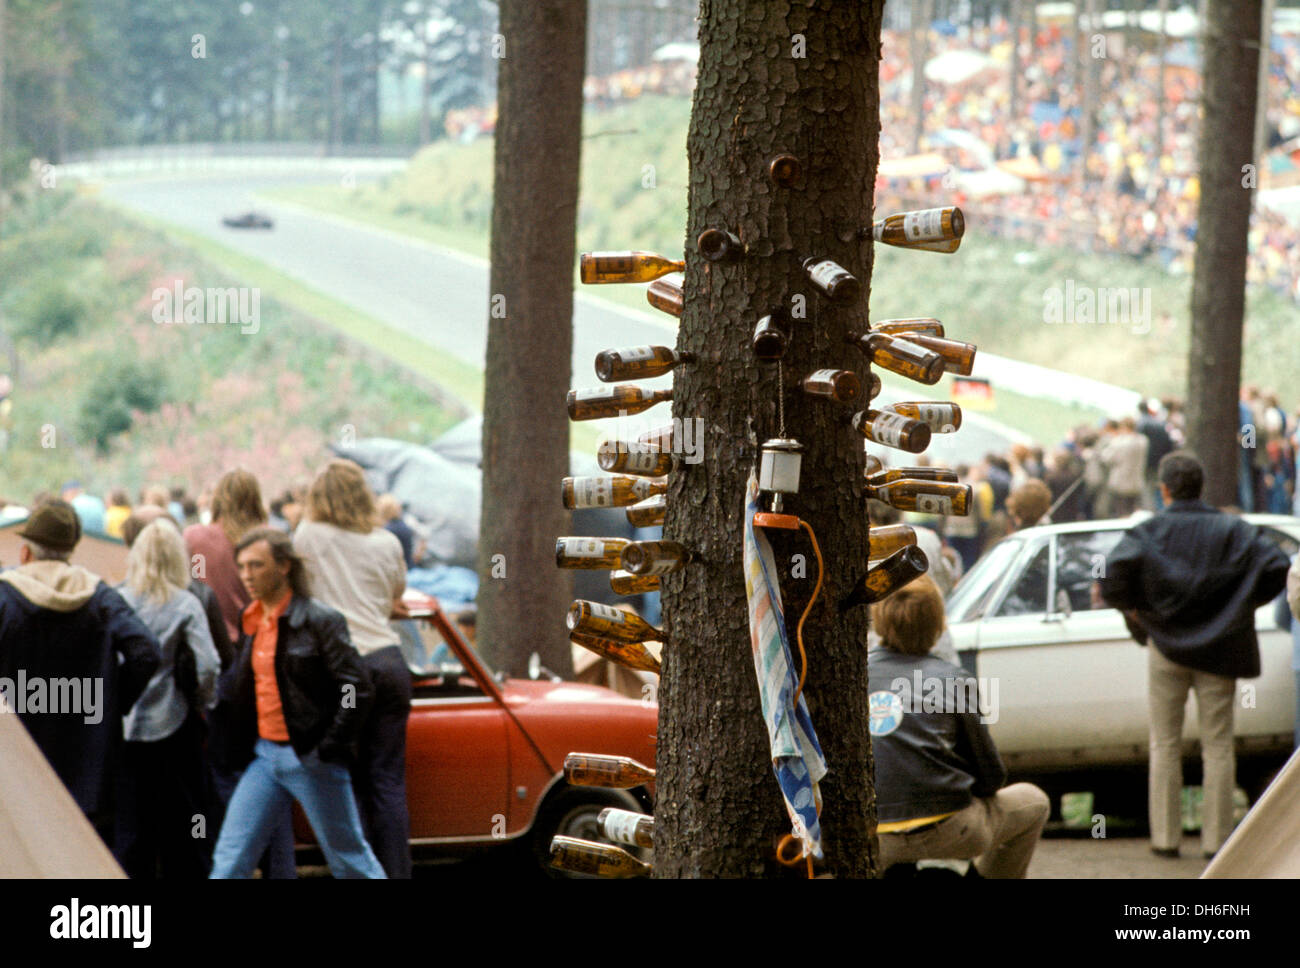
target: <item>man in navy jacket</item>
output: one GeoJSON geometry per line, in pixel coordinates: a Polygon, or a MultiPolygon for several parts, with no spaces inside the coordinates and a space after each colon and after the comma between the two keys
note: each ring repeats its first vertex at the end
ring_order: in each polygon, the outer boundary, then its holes
{"type": "Polygon", "coordinates": [[[1196,690],[1205,782],[1202,848],[1211,857],[1229,836],[1233,825],[1232,795],[1236,780],[1232,722],[1237,678],[1259,676],[1260,662],[1254,615],[1256,608],[1275,598],[1284,586],[1290,559],[1255,526],[1202,503],[1203,467],[1191,452],[1176,451],[1163,457],[1157,470],[1165,510],[1132,528],[1107,558],[1099,592],[1108,604],[1123,611],[1141,645],[1150,638],[1149,671],[1150,740],[1149,803],[1152,850],[1159,856],[1177,857],[1181,835],[1181,733],[1188,689],[1196,690]]]}
{"type": "Polygon", "coordinates": [[[75,510],[63,500],[51,500],[37,507],[18,534],[24,539],[18,567],[0,572],[0,695],[23,723],[73,797],[103,837],[112,831],[111,803],[108,794],[122,738],[122,718],[143,691],[160,663],[158,641],[118,593],[86,569],[67,563],[82,534],[75,510]]]}

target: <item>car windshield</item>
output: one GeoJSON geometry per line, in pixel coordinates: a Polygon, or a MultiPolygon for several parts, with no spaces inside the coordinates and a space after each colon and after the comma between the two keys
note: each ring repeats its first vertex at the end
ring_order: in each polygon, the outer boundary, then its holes
{"type": "Polygon", "coordinates": [[[951,593],[947,603],[948,620],[952,622],[969,621],[979,618],[987,608],[991,597],[1008,568],[1013,565],[1024,543],[1021,538],[1009,537],[998,543],[984,555],[958,583],[951,593]]]}
{"type": "MultiPolygon", "coordinates": [[[[426,659],[422,665],[418,663],[421,674],[438,675],[444,665],[462,666],[461,660],[432,622],[420,621],[418,625],[426,659]]],[[[472,643],[468,642],[462,633],[462,638],[468,651],[491,676],[499,678],[497,671],[483,656],[472,643]]]]}

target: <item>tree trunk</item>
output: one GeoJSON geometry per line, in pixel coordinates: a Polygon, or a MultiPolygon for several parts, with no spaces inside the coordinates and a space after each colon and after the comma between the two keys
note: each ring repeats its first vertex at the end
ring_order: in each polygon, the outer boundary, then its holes
{"type": "MultiPolygon", "coordinates": [[[[1250,153],[1253,139],[1261,17],[1259,0],[1211,0],[1204,31],[1203,120],[1199,154],[1200,193],[1191,312],[1187,438],[1205,466],[1204,500],[1218,506],[1237,504],[1237,484],[1241,453],[1238,438],[1238,403],[1244,317],[1247,240],[1253,193],[1243,185],[1243,165],[1259,163],[1250,153]]],[[[1247,434],[1246,444],[1254,443],[1254,434],[1247,434]]]]}
{"type": "Polygon", "coordinates": [[[555,673],[571,678],[574,666],[563,622],[571,597],[569,576],[554,566],[554,539],[569,532],[569,516],[558,499],[558,482],[569,473],[569,426],[564,403],[571,375],[573,290],[587,0],[504,0],[500,7],[500,31],[505,39],[505,55],[498,64],[499,114],[495,142],[489,321],[484,402],[482,508],[479,550],[478,636],[494,665],[523,677],[532,651],[555,673]]]}
{"type": "Polygon", "coordinates": [[[911,45],[910,54],[913,64],[911,108],[914,123],[911,152],[917,155],[920,151],[920,142],[924,132],[924,109],[925,81],[924,68],[928,50],[928,29],[933,18],[934,0],[918,0],[911,6],[911,13],[914,18],[911,29],[911,45]]]}
{"type": "MultiPolygon", "coordinates": [[[[863,447],[833,408],[794,390],[802,376],[825,366],[866,372],[862,356],[846,343],[846,335],[864,328],[872,258],[871,245],[836,240],[846,225],[870,226],[879,134],[878,73],[883,0],[852,4],[814,0],[793,9],[759,0],[714,0],[700,6],[701,59],[688,139],[690,172],[685,309],[678,344],[698,358],[675,375],[674,419],[699,421],[704,433],[703,462],[684,466],[671,476],[664,536],[687,545],[698,558],[662,581],[667,643],[660,685],[655,840],[655,877],[754,877],[784,872],[774,859],[774,840],[792,829],[774,774],[751,653],[742,554],[746,482],[764,440],[778,436],[777,366],[755,362],[749,342],[754,323],[774,306],[806,304],[806,318],[795,317],[793,338],[784,361],[786,431],[804,444],[802,484],[785,509],[813,526],[826,563],[825,581],[803,633],[809,659],[805,697],[831,773],[822,782],[821,822],[827,870],[838,877],[869,877],[875,868],[874,803],[867,711],[866,609],[840,614],[834,606],[866,568],[867,526],[862,497],[863,447]],[[799,264],[807,256],[832,257],[860,279],[863,293],[852,305],[832,305],[813,290],[799,264]],[[693,240],[709,226],[735,232],[749,249],[739,262],[711,264],[699,257],[693,240]],[[794,189],[777,188],[768,180],[767,163],[779,153],[792,153],[803,161],[803,177],[794,189]]],[[[818,567],[806,533],[771,531],[793,651],[795,626],[813,592],[818,567]]]]}

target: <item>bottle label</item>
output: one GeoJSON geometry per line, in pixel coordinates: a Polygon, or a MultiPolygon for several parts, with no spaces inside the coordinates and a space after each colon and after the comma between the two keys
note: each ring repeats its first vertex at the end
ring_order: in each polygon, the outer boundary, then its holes
{"type": "Polygon", "coordinates": [[[809,277],[813,283],[823,290],[828,290],[845,271],[838,264],[831,260],[824,260],[817,263],[808,270],[809,277]]]}
{"type": "Polygon", "coordinates": [[[640,573],[643,576],[656,576],[665,574],[671,572],[678,564],[678,560],[674,558],[661,558],[655,560],[651,565],[640,573]]]}
{"type": "Polygon", "coordinates": [[[633,812],[615,810],[604,820],[604,833],[609,839],[623,844],[636,845],[635,834],[639,818],[633,812]]]}
{"type": "Polygon", "coordinates": [[[832,385],[834,376],[838,371],[835,369],[822,369],[812,373],[806,378],[806,382],[813,384],[821,384],[832,385]]]}
{"type": "Polygon", "coordinates": [[[620,388],[617,386],[604,386],[606,387],[588,388],[576,390],[574,398],[575,402],[581,402],[611,400],[615,398],[616,392],[620,388]]]}
{"type": "Polygon", "coordinates": [[[951,422],[951,414],[949,405],[938,403],[920,403],[916,405],[918,419],[930,426],[932,430],[937,430],[951,422]]]}
{"type": "Polygon", "coordinates": [[[651,490],[653,482],[647,479],[638,479],[632,485],[632,492],[638,499],[645,500],[651,496],[651,490]]]}
{"type": "Polygon", "coordinates": [[[904,235],[908,242],[920,242],[941,240],[943,236],[942,217],[944,209],[940,208],[906,213],[903,220],[904,235]]]}
{"type": "Polygon", "coordinates": [[[880,443],[888,446],[899,447],[902,439],[903,433],[907,428],[908,420],[896,414],[886,414],[882,413],[873,420],[870,426],[873,439],[880,443]]]}
{"type": "Polygon", "coordinates": [[[627,613],[621,609],[595,602],[589,602],[590,613],[594,617],[621,624],[625,622],[627,617],[627,613]]]}
{"type": "Polygon", "coordinates": [[[618,354],[622,363],[630,363],[644,361],[653,359],[655,355],[654,347],[646,345],[620,350],[618,354]]]}
{"type": "Polygon", "coordinates": [[[613,500],[613,482],[611,478],[595,477],[576,478],[574,482],[575,508],[591,508],[612,506],[613,500]]]}
{"type": "Polygon", "coordinates": [[[921,513],[948,515],[952,514],[952,499],[946,495],[926,494],[918,494],[916,501],[916,510],[921,513]]]}
{"type": "Polygon", "coordinates": [[[605,541],[598,539],[579,538],[573,537],[565,539],[563,552],[566,557],[573,558],[603,558],[605,553],[605,541]]]}
{"type": "Polygon", "coordinates": [[[660,455],[654,451],[630,451],[626,453],[623,465],[627,470],[633,472],[650,471],[655,469],[659,462],[660,455]]]}

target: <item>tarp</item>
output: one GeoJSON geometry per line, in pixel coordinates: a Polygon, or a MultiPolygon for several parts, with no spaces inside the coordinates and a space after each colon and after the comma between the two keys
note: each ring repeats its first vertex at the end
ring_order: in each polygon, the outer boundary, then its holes
{"type": "Polygon", "coordinates": [[[942,53],[926,62],[923,71],[925,78],[929,81],[940,84],[959,84],[970,80],[986,70],[998,66],[988,55],[972,50],[950,50],[942,53]]]}
{"type": "Polygon", "coordinates": [[[0,879],[23,878],[122,878],[126,877],[20,721],[0,699],[0,879]]]}
{"type": "Polygon", "coordinates": [[[906,156],[908,157],[880,161],[877,172],[878,178],[891,179],[906,179],[944,174],[950,167],[947,161],[940,155],[933,153],[906,156]]]}
{"type": "Polygon", "coordinates": [[[1300,754],[1293,754],[1289,761],[1220,850],[1201,876],[1208,879],[1241,878],[1264,878],[1275,879],[1300,877],[1300,811],[1295,807],[1300,800],[1300,754]]]}

